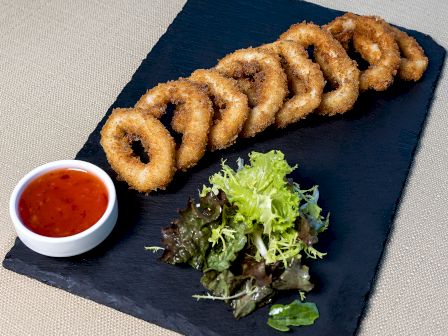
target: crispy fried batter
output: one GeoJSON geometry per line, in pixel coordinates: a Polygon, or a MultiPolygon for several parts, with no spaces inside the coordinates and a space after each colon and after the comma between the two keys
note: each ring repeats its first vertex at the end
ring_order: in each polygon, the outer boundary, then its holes
{"type": "Polygon", "coordinates": [[[144,192],[165,188],[172,179],[176,169],[185,170],[195,165],[203,156],[207,145],[212,151],[230,146],[239,136],[252,137],[274,123],[280,129],[305,117],[314,110],[319,114],[331,116],[351,110],[361,91],[372,89],[379,91],[387,89],[392,83],[396,74],[404,80],[418,81],[428,66],[428,59],[415,39],[379,18],[347,13],[322,27],[306,22],[293,25],[274,42],[255,48],[240,49],[220,60],[214,69],[200,69],[193,72],[189,79],[181,79],[157,85],[142,96],[133,109],[115,109],[101,130],[101,142],[111,167],[134,189],[144,192]],[[174,131],[182,134],[182,140],[177,149],[175,141],[159,120],[166,112],[168,103],[176,106],[170,125],[174,131]],[[350,59],[346,51],[352,46],[370,65],[368,69],[360,72],[355,61],[350,59]],[[136,140],[140,140],[150,159],[149,163],[143,163],[133,151],[132,144],[136,140]],[[309,59],[305,48],[314,47],[314,57],[316,64],[309,59]],[[323,93],[326,79],[333,86],[333,91],[323,93]],[[291,92],[288,97],[288,84],[291,92]]]}
{"type": "Polygon", "coordinates": [[[160,84],[146,92],[140,99],[135,106],[156,117],[159,118],[166,112],[167,104],[170,103],[176,105],[175,114],[171,122],[172,128],[177,132],[182,133],[182,141],[176,153],[176,165],[178,169],[185,170],[197,164],[204,154],[208,140],[208,136],[210,129],[213,115],[212,104],[206,93],[199,87],[190,81],[183,79],[160,84]]]}
{"type": "Polygon", "coordinates": [[[361,72],[360,81],[360,90],[363,91],[371,89],[378,91],[384,91],[392,84],[400,63],[399,49],[392,33],[387,27],[386,23],[381,18],[370,16],[362,16],[351,13],[347,13],[342,16],[337,18],[322,28],[326,30],[339,40],[344,47],[348,49],[351,41],[353,40],[353,46],[370,65],[367,69],[361,72]],[[365,43],[369,41],[372,43],[365,43]]]}
{"type": "Polygon", "coordinates": [[[213,125],[210,131],[208,146],[212,151],[225,148],[233,144],[241,131],[245,122],[248,118],[249,112],[248,100],[245,94],[240,91],[235,80],[223,76],[217,71],[213,69],[199,69],[192,73],[189,79],[194,82],[205,85],[206,89],[216,108],[213,119],[213,125]]]}
{"type": "Polygon", "coordinates": [[[314,46],[314,57],[325,77],[335,89],[323,94],[322,101],[317,110],[318,113],[330,116],[339,113],[343,113],[351,109],[357,99],[359,92],[359,71],[357,68],[356,63],[349,58],[346,52],[339,42],[333,38],[331,34],[323,30],[318,26],[312,23],[302,23],[293,25],[285,32],[280,36],[279,40],[290,40],[298,42],[304,47],[314,46]]]}
{"type": "Polygon", "coordinates": [[[228,77],[236,79],[241,90],[248,96],[251,109],[247,120],[240,135],[243,137],[252,137],[274,123],[276,114],[282,106],[287,93],[287,85],[286,76],[281,66],[279,56],[259,49],[249,48],[238,50],[220,60],[216,67],[219,72],[228,77]]]}
{"type": "MultiPolygon", "coordinates": [[[[415,39],[397,28],[385,22],[384,23],[393,35],[400,51],[401,57],[397,75],[402,79],[408,81],[418,81],[426,70],[429,62],[427,57],[426,57],[422,48],[415,39]]],[[[375,43],[370,39],[365,36],[357,36],[353,41],[357,50],[362,54],[368,54],[370,59],[374,62],[378,62],[381,56],[381,52],[376,43],[375,43]]]]}
{"type": "Polygon", "coordinates": [[[101,144],[106,154],[107,159],[111,166],[121,179],[125,180],[131,188],[135,189],[141,192],[147,192],[159,189],[164,189],[171,181],[175,172],[175,144],[174,140],[161,122],[154,117],[138,109],[124,109],[120,108],[114,110],[106,122],[101,131],[101,144]],[[145,164],[133,152],[131,145],[133,140],[140,140],[150,159],[149,163],[145,164]]]}
{"type": "Polygon", "coordinates": [[[396,41],[399,47],[401,54],[400,66],[398,70],[398,76],[402,79],[408,81],[418,81],[426,70],[429,62],[427,57],[426,57],[422,48],[415,39],[404,32],[392,26],[388,25],[393,33],[396,41]]]}
{"type": "Polygon", "coordinates": [[[325,82],[320,67],[309,59],[307,53],[299,43],[293,41],[283,40],[261,46],[260,48],[278,54],[282,60],[282,64],[292,91],[292,97],[287,100],[276,115],[275,122],[278,127],[282,128],[303,118],[313,111],[320,105],[325,82]]]}

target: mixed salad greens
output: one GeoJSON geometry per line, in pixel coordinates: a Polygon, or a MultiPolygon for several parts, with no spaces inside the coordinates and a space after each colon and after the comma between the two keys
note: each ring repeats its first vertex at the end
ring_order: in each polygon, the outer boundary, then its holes
{"type": "Polygon", "coordinates": [[[190,199],[186,209],[179,211],[179,216],[169,227],[162,229],[164,250],[161,260],[171,264],[186,263],[203,272],[201,282],[208,292],[204,295],[194,295],[196,299],[223,300],[231,305],[235,318],[245,317],[259,307],[270,302],[279,290],[297,290],[300,298],[287,305],[275,304],[270,309],[268,323],[271,327],[281,331],[289,330],[288,326],[311,325],[319,315],[315,303],[304,302],[305,293],[312,289],[308,267],[303,264],[304,257],[320,258],[326,255],[312,247],[318,240],[317,236],[327,228],[329,223],[329,216],[324,217],[318,204],[319,192],[317,186],[304,190],[296,183],[285,177],[297,167],[290,167],[281,151],[271,151],[267,153],[253,152],[249,154],[250,164],[245,164],[241,158],[237,160],[236,171],[223,162],[221,171],[210,177],[210,186],[203,186],[198,203],[190,199]]]}

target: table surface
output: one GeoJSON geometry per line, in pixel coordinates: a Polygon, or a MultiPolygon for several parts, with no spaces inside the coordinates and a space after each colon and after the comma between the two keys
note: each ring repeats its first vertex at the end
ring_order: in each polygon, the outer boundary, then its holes
{"type": "MultiPolygon", "coordinates": [[[[34,167],[52,160],[73,158],[133,73],[186,2],[182,0],[165,0],[112,2],[102,1],[0,1],[0,126],[0,256],[4,256],[14,243],[15,235],[8,214],[8,197],[19,178],[34,167]]],[[[448,316],[448,248],[447,212],[448,198],[448,135],[445,131],[448,81],[446,68],[442,75],[393,229],[366,316],[361,326],[360,335],[446,335],[448,316]]],[[[106,307],[0,268],[0,335],[176,335],[169,331],[106,307]]],[[[366,1],[318,0],[313,2],[327,7],[364,14],[381,16],[390,22],[428,34],[448,50],[447,19],[448,3],[435,0],[390,1],[384,0],[366,1]]]]}

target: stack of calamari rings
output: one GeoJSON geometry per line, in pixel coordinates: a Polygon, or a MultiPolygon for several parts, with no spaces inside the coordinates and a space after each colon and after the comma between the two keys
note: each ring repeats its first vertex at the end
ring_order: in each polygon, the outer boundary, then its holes
{"type": "Polygon", "coordinates": [[[184,171],[196,165],[207,149],[213,151],[225,148],[233,144],[238,137],[250,138],[272,125],[283,128],[304,118],[312,112],[329,116],[346,112],[352,108],[360,93],[367,90],[384,91],[392,84],[396,76],[407,81],[419,81],[428,66],[428,59],[415,39],[377,17],[346,14],[321,27],[312,23],[302,23],[293,25],[274,42],[257,47],[238,50],[226,56],[212,69],[200,69],[193,72],[190,77],[160,84],[146,92],[133,108],[118,108],[113,111],[101,131],[101,143],[111,166],[122,180],[126,181],[130,187],[144,193],[165,188],[171,181],[177,170],[184,171]],[[166,113],[169,103],[175,106],[171,124],[172,130],[183,135],[178,145],[159,119],[166,113]],[[369,65],[367,69],[360,71],[356,62],[347,55],[348,48],[353,48],[369,65]],[[150,159],[146,164],[133,152],[132,143],[139,140],[150,159]],[[312,45],[314,51],[314,62],[309,58],[306,49],[312,45]],[[323,92],[326,81],[331,87],[331,91],[323,92]]]}

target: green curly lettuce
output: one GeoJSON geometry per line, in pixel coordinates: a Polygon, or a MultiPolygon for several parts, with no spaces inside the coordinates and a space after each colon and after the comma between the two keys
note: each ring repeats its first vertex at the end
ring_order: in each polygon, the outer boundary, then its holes
{"type": "MultiPolygon", "coordinates": [[[[289,165],[281,151],[271,151],[267,153],[253,152],[249,154],[249,164],[245,165],[243,159],[237,159],[238,167],[236,171],[223,162],[221,171],[211,176],[210,181],[211,187],[204,186],[201,195],[203,196],[211,192],[217,194],[219,190],[224,192],[229,202],[236,210],[230,215],[233,223],[243,223],[249,244],[255,248],[252,255],[257,262],[264,259],[267,264],[282,262],[286,268],[292,260],[301,258],[301,251],[313,258],[322,257],[324,254],[311,247],[317,240],[317,234],[325,229],[328,225],[321,215],[321,209],[317,204],[319,194],[316,186],[308,190],[301,190],[299,185],[288,181],[286,177],[296,168],[289,165]],[[308,230],[310,241],[302,240],[297,229],[302,221],[307,221],[308,226],[312,225],[312,231],[308,230]]],[[[231,237],[236,232],[230,227],[220,227],[221,233],[213,232],[223,240],[223,248],[228,247],[232,249],[232,239],[237,245],[238,241],[231,237]]]]}
{"type": "Polygon", "coordinates": [[[223,163],[221,172],[210,176],[211,189],[215,191],[220,190],[224,191],[230,203],[238,208],[235,220],[244,222],[249,230],[262,229],[264,234],[268,235],[274,232],[283,232],[294,225],[294,222],[298,215],[297,211],[299,199],[298,195],[292,191],[284,177],[295,169],[287,163],[282,152],[278,151],[271,151],[265,154],[256,152],[249,153],[250,165],[244,165],[240,158],[238,170],[234,171],[231,167],[223,163]]]}

